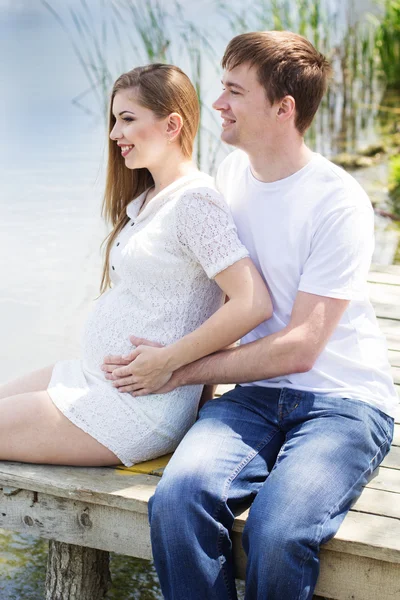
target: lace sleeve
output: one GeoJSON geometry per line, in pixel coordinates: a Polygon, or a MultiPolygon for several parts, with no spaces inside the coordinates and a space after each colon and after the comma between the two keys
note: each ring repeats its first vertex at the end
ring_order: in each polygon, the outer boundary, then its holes
{"type": "Polygon", "coordinates": [[[178,200],[177,211],[177,234],[178,240],[183,247],[192,254],[201,265],[209,278],[214,278],[217,274],[241,259],[246,257],[250,254],[240,241],[238,237],[237,231],[228,207],[222,197],[215,191],[209,188],[205,188],[187,192],[178,200]]]}

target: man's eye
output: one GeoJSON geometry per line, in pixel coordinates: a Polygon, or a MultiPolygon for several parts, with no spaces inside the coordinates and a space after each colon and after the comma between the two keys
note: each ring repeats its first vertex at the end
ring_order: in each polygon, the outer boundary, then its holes
{"type": "Polygon", "coordinates": [[[240,95],[240,93],[236,91],[232,90],[230,90],[230,93],[233,95],[240,95]]]}

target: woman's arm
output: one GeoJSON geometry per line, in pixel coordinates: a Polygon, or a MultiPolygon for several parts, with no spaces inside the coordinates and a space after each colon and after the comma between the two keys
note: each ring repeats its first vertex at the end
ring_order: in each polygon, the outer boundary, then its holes
{"type": "Polygon", "coordinates": [[[173,372],[178,368],[225,347],[238,340],[255,327],[272,316],[272,303],[267,289],[261,277],[253,263],[248,257],[240,260],[217,275],[215,280],[229,300],[199,327],[176,342],[162,349],[166,358],[166,367],[173,372]]]}
{"type": "Polygon", "coordinates": [[[139,346],[127,357],[131,361],[127,366],[116,369],[113,374],[114,384],[121,391],[144,390],[148,393],[154,392],[167,382],[175,370],[202,357],[213,353],[233,343],[262,322],[272,316],[272,303],[266,286],[250,258],[243,258],[221,272],[215,278],[216,282],[229,299],[226,303],[198,328],[171,345],[162,348],[147,346],[139,346]]]}

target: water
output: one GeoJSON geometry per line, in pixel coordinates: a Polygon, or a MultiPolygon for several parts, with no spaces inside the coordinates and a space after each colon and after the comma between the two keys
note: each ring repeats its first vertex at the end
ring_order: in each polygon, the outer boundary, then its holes
{"type": "MultiPolygon", "coordinates": [[[[65,34],[37,0],[0,0],[0,80],[2,91],[0,99],[0,221],[0,326],[2,345],[0,351],[0,382],[61,359],[77,356],[80,330],[98,292],[101,268],[99,245],[107,232],[100,216],[102,188],[104,181],[105,136],[101,110],[93,94],[86,94],[82,100],[86,113],[70,102],[87,89],[87,82],[65,34]]],[[[46,541],[0,531],[0,596],[2,600],[21,599],[39,600],[43,594],[46,541]]],[[[151,563],[113,555],[112,568],[114,583],[109,598],[154,600],[161,597],[151,563]]],[[[387,231],[388,219],[377,218],[377,248],[375,260],[384,264],[392,262],[398,241],[398,231],[387,231]]],[[[355,174],[383,206],[388,201],[383,183],[387,178],[387,166],[383,164],[355,174]]],[[[186,1],[186,15],[204,25],[209,12],[214,11],[215,3],[186,1]]],[[[202,73],[208,85],[203,102],[209,107],[220,89],[218,67],[202,73]]],[[[229,33],[227,25],[215,13],[214,28],[222,33],[217,49],[220,55],[229,33]]],[[[379,131],[371,127],[359,144],[379,138],[379,131]]],[[[110,61],[118,63],[118,48],[109,47],[110,61]]],[[[61,10],[67,4],[58,0],[51,4],[61,10]]],[[[101,2],[93,0],[88,4],[93,8],[100,7],[101,2]]],[[[219,161],[227,150],[221,148],[217,154],[219,161]]],[[[131,67],[137,57],[133,56],[126,61],[131,67]]],[[[79,0],[70,3],[79,6],[79,0]]]]}

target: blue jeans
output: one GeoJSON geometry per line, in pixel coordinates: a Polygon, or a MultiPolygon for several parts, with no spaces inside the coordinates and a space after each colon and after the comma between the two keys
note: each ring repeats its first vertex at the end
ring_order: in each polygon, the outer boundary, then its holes
{"type": "Polygon", "coordinates": [[[243,537],[243,545],[247,555],[246,600],[311,600],[319,571],[319,547],[335,534],[351,505],[361,492],[371,474],[388,452],[393,434],[393,419],[362,401],[330,397],[296,390],[238,386],[219,399],[207,402],[200,412],[199,419],[184,438],[167,467],[149,506],[153,555],[165,600],[233,600],[237,598],[230,535],[236,509],[252,502],[243,537]]]}

